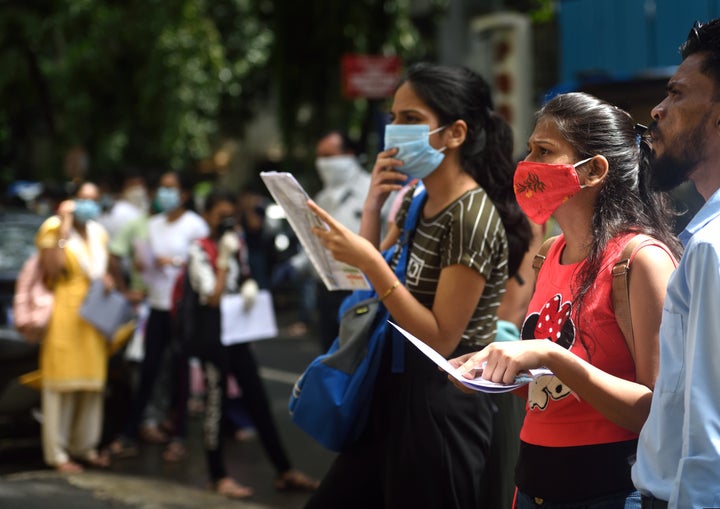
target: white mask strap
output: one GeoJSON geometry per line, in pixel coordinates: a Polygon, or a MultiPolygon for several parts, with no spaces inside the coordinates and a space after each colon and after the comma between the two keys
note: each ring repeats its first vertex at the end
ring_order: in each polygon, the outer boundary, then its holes
{"type": "Polygon", "coordinates": [[[447,125],[442,125],[444,126],[439,127],[434,130],[428,132],[428,136],[436,133],[441,131],[447,127],[447,125]]]}
{"type": "Polygon", "coordinates": [[[581,165],[582,165],[591,160],[595,157],[593,156],[573,164],[573,167],[576,168],[581,165]]]}
{"type": "MultiPolygon", "coordinates": [[[[573,165],[574,168],[576,168],[581,165],[582,165],[591,160],[595,157],[593,155],[592,157],[585,159],[574,164],[573,165]]],[[[582,185],[581,183],[580,188],[583,189],[589,186],[586,185],[582,185]]]]}

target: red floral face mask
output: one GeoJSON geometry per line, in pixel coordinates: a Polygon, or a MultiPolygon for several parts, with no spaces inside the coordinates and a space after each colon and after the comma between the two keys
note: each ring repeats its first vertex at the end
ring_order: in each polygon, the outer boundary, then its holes
{"type": "Polygon", "coordinates": [[[518,163],[514,176],[514,191],[519,205],[530,219],[537,224],[544,224],[557,209],[561,205],[584,187],[579,181],[576,168],[593,158],[589,158],[574,164],[556,164],[522,161],[518,163]]]}

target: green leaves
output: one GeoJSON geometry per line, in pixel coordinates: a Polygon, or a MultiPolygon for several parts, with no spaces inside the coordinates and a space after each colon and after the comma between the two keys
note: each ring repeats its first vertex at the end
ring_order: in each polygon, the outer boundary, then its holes
{"type": "Polygon", "coordinates": [[[340,57],[346,52],[398,54],[411,60],[427,56],[430,49],[424,42],[433,34],[420,33],[410,19],[410,0],[307,0],[303,1],[233,0],[3,0],[0,12],[0,97],[0,179],[61,177],[60,169],[66,150],[79,144],[87,148],[93,178],[120,172],[127,164],[156,170],[188,167],[212,155],[216,141],[223,137],[241,137],[252,118],[269,105],[276,105],[287,156],[310,154],[319,133],[330,128],[367,129],[372,108],[363,100],[346,100],[340,96],[340,57]]]}

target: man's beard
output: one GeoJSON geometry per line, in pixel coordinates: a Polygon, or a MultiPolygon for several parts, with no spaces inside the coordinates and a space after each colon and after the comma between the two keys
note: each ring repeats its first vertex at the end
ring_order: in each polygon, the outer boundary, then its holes
{"type": "MultiPolygon", "coordinates": [[[[669,191],[688,179],[692,172],[702,161],[705,150],[705,143],[703,127],[707,116],[707,113],[691,132],[685,134],[679,139],[674,140],[673,147],[678,153],[670,153],[669,147],[665,145],[665,151],[661,156],[656,156],[654,150],[651,162],[651,173],[650,184],[653,188],[663,191],[669,191]]],[[[663,136],[657,129],[656,123],[652,122],[649,130],[656,136],[663,136]]],[[[662,140],[667,144],[668,140],[662,140]]]]}
{"type": "Polygon", "coordinates": [[[661,191],[668,191],[676,187],[680,184],[687,180],[690,174],[697,164],[697,161],[686,158],[681,158],[666,154],[657,157],[652,160],[652,170],[651,174],[650,185],[654,188],[661,191]]]}

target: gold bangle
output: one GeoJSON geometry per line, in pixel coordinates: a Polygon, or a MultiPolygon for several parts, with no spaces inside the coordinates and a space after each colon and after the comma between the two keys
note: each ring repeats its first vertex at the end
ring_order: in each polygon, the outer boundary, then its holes
{"type": "Polygon", "coordinates": [[[400,281],[396,279],[394,283],[389,287],[379,299],[380,302],[384,301],[385,299],[391,295],[398,286],[400,286],[400,281]]]}

